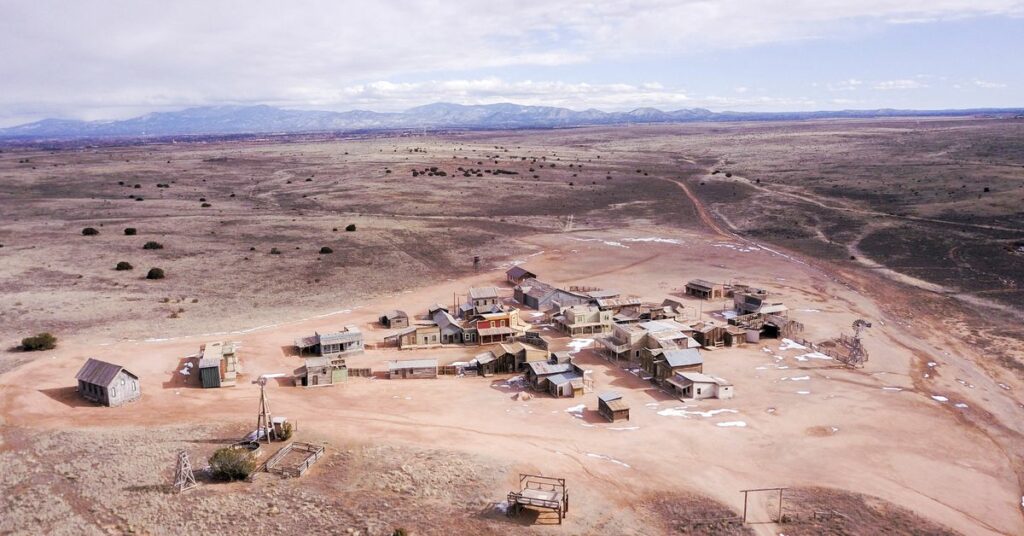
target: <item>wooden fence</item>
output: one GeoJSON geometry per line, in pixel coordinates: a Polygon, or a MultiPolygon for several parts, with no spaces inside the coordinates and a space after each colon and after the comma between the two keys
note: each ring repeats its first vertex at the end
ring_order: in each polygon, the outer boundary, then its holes
{"type": "Polygon", "coordinates": [[[348,371],[349,377],[372,377],[373,373],[372,369],[368,368],[349,368],[348,371]]]}

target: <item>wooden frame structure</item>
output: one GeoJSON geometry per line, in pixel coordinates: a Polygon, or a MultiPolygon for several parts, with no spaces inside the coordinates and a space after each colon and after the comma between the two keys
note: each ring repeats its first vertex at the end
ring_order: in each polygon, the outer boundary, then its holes
{"type": "Polygon", "coordinates": [[[747,523],[748,503],[748,494],[754,492],[759,492],[778,491],[778,517],[772,522],[781,523],[783,518],[783,492],[789,488],[783,487],[777,487],[775,488],[762,488],[741,490],[744,497],[744,505],[742,521],[745,525],[747,523]]]}
{"type": "Polygon", "coordinates": [[[519,491],[510,491],[507,497],[508,503],[506,514],[511,517],[519,514],[523,508],[529,507],[537,509],[547,510],[555,512],[558,517],[558,522],[560,526],[568,511],[569,503],[569,497],[565,482],[565,479],[520,473],[519,478],[519,491]]]}
{"type": "Polygon", "coordinates": [[[285,477],[300,477],[318,460],[323,456],[325,449],[323,446],[300,442],[292,442],[280,449],[264,463],[264,469],[268,472],[275,473],[285,477]],[[281,463],[292,451],[298,451],[307,452],[308,454],[302,461],[297,464],[288,466],[281,465],[281,463]]]}

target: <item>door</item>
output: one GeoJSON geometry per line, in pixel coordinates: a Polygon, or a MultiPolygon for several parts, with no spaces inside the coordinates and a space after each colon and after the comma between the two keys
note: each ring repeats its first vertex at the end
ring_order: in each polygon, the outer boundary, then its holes
{"type": "Polygon", "coordinates": [[[317,386],[319,382],[319,378],[318,375],[312,375],[310,379],[311,379],[311,385],[313,386],[317,386]]]}

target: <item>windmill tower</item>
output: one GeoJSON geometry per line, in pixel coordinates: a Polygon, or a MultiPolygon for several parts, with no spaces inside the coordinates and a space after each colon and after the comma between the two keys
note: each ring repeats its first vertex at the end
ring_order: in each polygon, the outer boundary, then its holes
{"type": "Polygon", "coordinates": [[[274,439],[279,439],[273,427],[272,416],[269,407],[268,399],[265,392],[265,387],[268,379],[285,376],[282,374],[265,374],[252,381],[260,386],[260,398],[256,432],[256,441],[259,442],[264,439],[269,443],[274,439]]]}
{"type": "Polygon", "coordinates": [[[845,342],[848,349],[848,356],[845,362],[846,366],[858,367],[862,366],[868,359],[868,354],[862,343],[862,333],[866,328],[870,328],[872,324],[862,319],[858,319],[853,322],[852,327],[854,331],[854,336],[845,342]]]}
{"type": "Polygon", "coordinates": [[[175,491],[179,493],[193,489],[198,486],[193,473],[187,451],[183,450],[178,452],[177,463],[175,471],[174,486],[175,491]]]}
{"type": "Polygon", "coordinates": [[[562,232],[570,232],[573,230],[574,222],[574,214],[570,214],[562,224],[562,232]]]}

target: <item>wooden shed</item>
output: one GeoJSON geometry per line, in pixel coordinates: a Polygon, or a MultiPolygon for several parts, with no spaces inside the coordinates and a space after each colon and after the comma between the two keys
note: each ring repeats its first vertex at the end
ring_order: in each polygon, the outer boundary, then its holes
{"type": "Polygon", "coordinates": [[[388,375],[389,379],[437,378],[438,363],[436,359],[415,359],[413,360],[396,360],[388,362],[388,375]]]}
{"type": "Polygon", "coordinates": [[[625,421],[629,421],[629,407],[620,394],[616,392],[605,392],[598,395],[598,412],[610,422],[625,421]]]}
{"type": "Polygon", "coordinates": [[[726,293],[724,284],[719,283],[715,283],[700,279],[696,279],[686,283],[685,288],[686,294],[695,297],[707,300],[720,299],[725,297],[726,293]]]}
{"type": "Polygon", "coordinates": [[[384,313],[379,319],[380,323],[385,327],[391,329],[407,328],[409,325],[409,317],[404,311],[398,310],[394,310],[384,313]]]}
{"type": "Polygon", "coordinates": [[[513,285],[517,285],[521,283],[526,279],[531,278],[536,278],[537,275],[520,266],[516,265],[506,271],[507,281],[513,285]]]}
{"type": "Polygon", "coordinates": [[[346,381],[348,377],[348,372],[344,358],[310,357],[305,359],[305,365],[294,371],[294,382],[296,386],[311,387],[332,385],[346,381]]]}
{"type": "Polygon", "coordinates": [[[201,349],[201,354],[198,360],[197,367],[201,383],[204,388],[230,387],[235,385],[238,371],[239,371],[238,360],[233,344],[218,342],[210,342],[203,345],[201,349]]]}
{"type": "Polygon", "coordinates": [[[76,375],[79,394],[84,398],[93,402],[107,406],[115,407],[138,399],[142,396],[138,376],[118,365],[91,358],[89,358],[76,375]]]}

